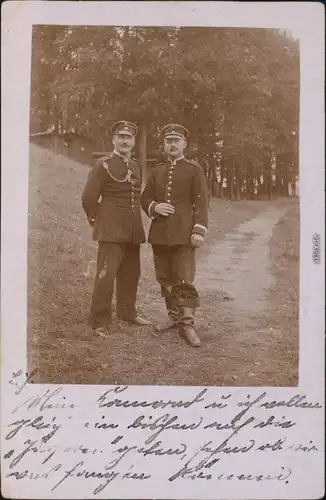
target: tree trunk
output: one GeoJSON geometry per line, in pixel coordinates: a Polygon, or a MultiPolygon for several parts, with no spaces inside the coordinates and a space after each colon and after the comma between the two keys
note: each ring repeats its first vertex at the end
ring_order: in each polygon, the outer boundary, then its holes
{"type": "Polygon", "coordinates": [[[206,159],[203,161],[204,167],[204,171],[206,179],[209,194],[211,197],[212,191],[212,183],[211,168],[210,163],[208,159],[206,159]]]}
{"type": "Polygon", "coordinates": [[[229,191],[229,196],[230,200],[234,200],[234,175],[232,171],[231,173],[228,177],[229,191]]]}
{"type": "Polygon", "coordinates": [[[147,178],[147,170],[146,166],[147,154],[147,126],[145,122],[141,121],[140,123],[138,140],[138,144],[139,160],[141,168],[142,174],[142,189],[145,187],[147,178]]]}
{"type": "Polygon", "coordinates": [[[240,185],[240,166],[237,160],[236,159],[235,166],[236,186],[236,199],[238,202],[241,198],[240,185]]]}
{"type": "Polygon", "coordinates": [[[251,179],[251,200],[254,200],[255,198],[255,178],[252,174],[251,179]]]}
{"type": "Polygon", "coordinates": [[[219,197],[220,199],[224,199],[224,191],[223,180],[221,180],[219,188],[219,197]]]}
{"type": "Polygon", "coordinates": [[[218,197],[218,189],[219,191],[218,183],[216,181],[212,181],[211,191],[212,195],[212,197],[218,197]]]}
{"type": "Polygon", "coordinates": [[[288,178],[286,174],[284,172],[283,179],[283,196],[287,197],[289,195],[288,182],[288,178]]]}
{"type": "Polygon", "coordinates": [[[281,196],[282,194],[283,187],[282,184],[282,176],[280,171],[278,170],[276,171],[275,172],[276,179],[275,184],[275,191],[277,196],[281,196]]]}
{"type": "Polygon", "coordinates": [[[267,177],[266,182],[267,180],[267,184],[268,198],[270,200],[272,200],[272,179],[271,174],[268,174],[267,177]]]}
{"type": "Polygon", "coordinates": [[[245,181],[245,176],[242,176],[240,184],[240,198],[246,198],[246,189],[245,185],[246,179],[245,181]]]}
{"type": "Polygon", "coordinates": [[[224,181],[224,169],[223,165],[221,165],[220,174],[220,180],[219,193],[219,197],[220,199],[224,199],[224,189],[223,185],[224,181]]]}
{"type": "Polygon", "coordinates": [[[292,180],[292,196],[296,197],[297,196],[296,187],[297,187],[296,184],[296,177],[297,176],[293,175],[292,180]]]}

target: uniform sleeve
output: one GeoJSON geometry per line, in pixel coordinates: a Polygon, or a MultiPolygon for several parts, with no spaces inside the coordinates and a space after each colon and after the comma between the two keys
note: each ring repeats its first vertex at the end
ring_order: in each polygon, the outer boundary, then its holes
{"type": "Polygon", "coordinates": [[[101,193],[101,164],[96,164],[89,173],[81,198],[82,202],[82,206],[85,212],[89,222],[91,226],[93,225],[96,217],[99,204],[99,200],[101,193]]]}
{"type": "Polygon", "coordinates": [[[205,236],[208,228],[208,212],[209,200],[207,182],[203,170],[200,165],[196,165],[195,169],[195,173],[193,177],[193,183],[192,187],[194,211],[195,215],[195,223],[192,232],[200,235],[205,236]]]}
{"type": "Polygon", "coordinates": [[[155,187],[156,181],[153,169],[150,174],[145,187],[142,193],[140,200],[141,206],[145,213],[151,218],[155,218],[155,213],[154,209],[157,203],[155,197],[155,187]]]}

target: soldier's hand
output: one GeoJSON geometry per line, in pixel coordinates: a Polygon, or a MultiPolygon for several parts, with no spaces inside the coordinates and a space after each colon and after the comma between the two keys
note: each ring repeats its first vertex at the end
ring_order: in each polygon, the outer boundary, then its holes
{"type": "Polygon", "coordinates": [[[167,216],[172,215],[175,213],[175,209],[174,206],[168,203],[164,202],[160,203],[157,203],[154,210],[157,214],[164,216],[167,216]]]}
{"type": "Polygon", "coordinates": [[[197,234],[192,234],[191,237],[191,242],[192,246],[196,247],[197,248],[201,246],[204,241],[204,236],[197,234]]]}

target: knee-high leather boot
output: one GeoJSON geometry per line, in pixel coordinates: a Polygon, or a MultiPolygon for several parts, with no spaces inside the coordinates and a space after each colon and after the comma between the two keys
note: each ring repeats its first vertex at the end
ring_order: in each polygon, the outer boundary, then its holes
{"type": "Polygon", "coordinates": [[[194,322],[195,308],[187,307],[181,307],[180,309],[181,313],[179,323],[179,332],[182,337],[193,347],[199,347],[201,344],[200,340],[197,335],[194,329],[194,322]]]}
{"type": "Polygon", "coordinates": [[[179,320],[179,314],[175,298],[170,296],[166,296],[165,299],[166,308],[168,313],[168,317],[166,321],[165,321],[160,324],[156,325],[155,330],[158,332],[163,332],[173,328],[176,328],[178,324],[179,320]]]}

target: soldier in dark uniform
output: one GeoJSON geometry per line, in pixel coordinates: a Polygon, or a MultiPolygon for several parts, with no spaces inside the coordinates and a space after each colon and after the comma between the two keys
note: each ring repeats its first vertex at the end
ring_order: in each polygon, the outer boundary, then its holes
{"type": "Polygon", "coordinates": [[[198,293],[193,283],[195,275],[195,248],[201,245],[204,240],[208,225],[208,191],[205,175],[200,165],[184,157],[184,150],[187,144],[188,131],[183,126],[171,124],[164,127],[162,132],[167,160],[153,167],[146,186],[141,197],[141,204],[143,209],[152,220],[148,241],[152,244],[157,282],[161,285],[162,295],[165,299],[166,306],[168,313],[168,321],[156,327],[157,331],[164,331],[170,328],[179,327],[179,333],[195,348],[200,345],[200,341],[194,329],[194,319],[195,311],[199,304],[199,298],[198,293]]]}
{"type": "Polygon", "coordinates": [[[150,323],[138,316],[135,305],[140,271],[140,244],[145,242],[145,235],[142,221],[140,204],[141,186],[141,169],[139,163],[129,155],[134,145],[137,132],[137,126],[131,122],[121,121],[114,124],[112,128],[114,151],[110,154],[98,160],[89,175],[82,194],[82,205],[93,231],[93,240],[98,242],[97,268],[91,305],[91,324],[96,333],[102,336],[107,335],[112,313],[111,305],[114,289],[114,282],[116,279],[116,310],[118,318],[139,325],[146,325],[150,323]]]}

